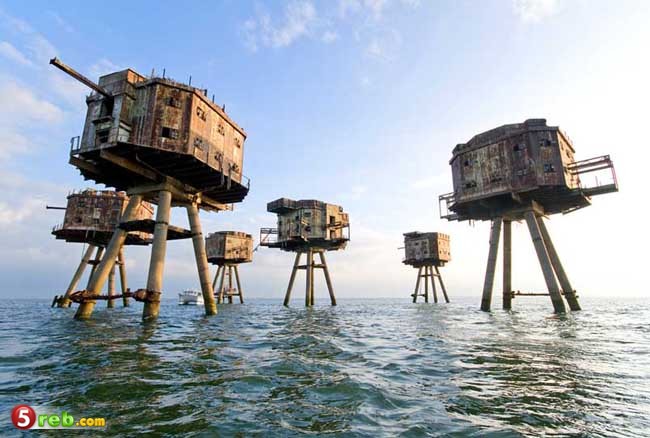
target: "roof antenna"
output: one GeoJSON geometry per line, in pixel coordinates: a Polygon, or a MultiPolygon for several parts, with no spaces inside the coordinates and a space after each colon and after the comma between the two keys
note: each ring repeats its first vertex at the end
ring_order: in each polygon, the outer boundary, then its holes
{"type": "Polygon", "coordinates": [[[192,77],[190,74],[189,79],[189,84],[187,84],[191,86],[192,81],[192,77]]]}
{"type": "Polygon", "coordinates": [[[226,112],[225,111],[225,102],[222,106],[222,111],[226,112]]]}
{"type": "Polygon", "coordinates": [[[167,69],[163,68],[162,78],[165,79],[166,70],[167,69]]]}

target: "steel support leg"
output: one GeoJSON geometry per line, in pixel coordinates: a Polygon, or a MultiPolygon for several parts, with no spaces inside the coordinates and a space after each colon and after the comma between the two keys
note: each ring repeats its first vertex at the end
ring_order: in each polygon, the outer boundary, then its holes
{"type": "Polygon", "coordinates": [[[232,266],[228,266],[228,300],[229,304],[233,304],[233,295],[232,297],[233,289],[233,283],[232,266]]]}
{"type": "Polygon", "coordinates": [[[298,268],[300,261],[301,256],[302,252],[297,252],[295,258],[293,267],[284,301],[284,306],[288,306],[289,304],[291,292],[293,287],[298,268]]]}
{"type": "Polygon", "coordinates": [[[418,269],[418,271],[416,283],[413,295],[413,303],[416,303],[419,292],[420,287],[421,275],[423,267],[421,265],[418,269]]]}
{"type": "Polygon", "coordinates": [[[88,246],[82,258],[62,299],[58,300],[57,307],[61,307],[65,308],[70,307],[71,301],[69,298],[70,294],[73,293],[87,266],[90,259],[92,255],[93,250],[95,249],[95,245],[88,245],[88,246]]]}
{"type": "MultiPolygon", "coordinates": [[[[118,227],[114,232],[106,249],[106,253],[92,275],[87,289],[91,294],[95,295],[99,294],[108,276],[116,261],[118,255],[123,245],[127,235],[127,231],[118,227]]],[[[121,220],[124,222],[129,221],[135,218],[142,199],[142,195],[134,195],[129,198],[127,206],[121,220]]],[[[96,303],[94,299],[80,304],[75,315],[75,319],[89,319],[96,303]]]]}
{"type": "Polygon", "coordinates": [[[313,254],[312,249],[308,249],[306,254],[307,258],[306,265],[305,264],[306,270],[306,286],[305,305],[308,307],[313,305],[312,301],[312,288],[313,284],[312,280],[313,272],[312,265],[313,267],[313,254]]]}
{"type": "Polygon", "coordinates": [[[549,256],[553,268],[564,294],[564,297],[569,305],[569,308],[573,311],[577,311],[582,310],[580,306],[574,291],[553,244],[542,216],[538,217],[537,222],[549,256]]]}
{"type": "Polygon", "coordinates": [[[503,224],[503,292],[502,301],[503,309],[510,310],[512,305],[512,273],[511,238],[511,232],[512,226],[511,221],[505,220],[503,224]]]}
{"type": "Polygon", "coordinates": [[[481,311],[489,311],[491,307],[491,302],[497,257],[501,230],[503,219],[501,217],[493,219],[491,226],[490,244],[486,271],[484,283],[481,307],[481,311]]]}
{"type": "Polygon", "coordinates": [[[438,299],[437,292],[435,284],[435,279],[433,270],[433,266],[429,266],[428,268],[429,268],[431,282],[433,298],[434,298],[434,303],[438,303],[438,299]]]}
{"type": "Polygon", "coordinates": [[[142,316],[144,320],[157,318],[159,311],[162,292],[164,264],[166,255],[167,237],[170,215],[172,194],[168,191],[160,191],[158,195],[158,204],[156,214],[156,221],[150,259],[147,284],[146,288],[148,292],[150,300],[145,302],[142,316]]]}
{"type": "Polygon", "coordinates": [[[556,313],[564,313],[566,310],[553,270],[547,250],[541,235],[535,213],[532,210],[525,213],[525,217],[533,242],[548,289],[554,309],[556,313]]]}
{"type": "Polygon", "coordinates": [[[224,265],[225,266],[221,267],[219,283],[218,296],[218,300],[220,304],[224,302],[224,290],[225,284],[224,286],[225,278],[226,266],[224,265]]]}
{"type": "Polygon", "coordinates": [[[197,205],[193,203],[186,206],[190,227],[192,234],[192,240],[201,288],[204,301],[205,313],[208,316],[217,314],[217,308],[212,286],[210,280],[210,274],[205,247],[205,241],[202,233],[202,229],[197,205]]]}

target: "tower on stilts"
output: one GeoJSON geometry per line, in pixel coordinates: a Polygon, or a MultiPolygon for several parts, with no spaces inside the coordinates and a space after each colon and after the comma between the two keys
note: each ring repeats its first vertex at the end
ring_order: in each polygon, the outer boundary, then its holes
{"type": "Polygon", "coordinates": [[[470,220],[491,221],[489,248],[481,305],[481,310],[490,311],[500,237],[503,232],[503,283],[502,304],[504,309],[510,309],[514,296],[549,295],[556,313],[566,312],[565,300],[572,311],[580,310],[578,298],[561,263],[545,224],[544,218],[557,213],[566,214],[590,205],[592,196],[619,191],[612,160],[606,155],[580,161],[575,161],[573,145],[568,136],[557,127],[547,125],[545,119],[529,119],[522,123],[505,125],[477,135],[468,142],[454,147],[451,162],[454,192],[439,197],[441,217],[450,220],[470,220]],[[511,228],[512,221],[526,221],[544,277],[548,293],[514,292],[511,282],[512,263],[511,228]]]}
{"type": "Polygon", "coordinates": [[[450,302],[448,296],[439,268],[442,267],[451,260],[450,247],[450,240],[448,235],[442,233],[434,232],[423,233],[419,232],[410,232],[404,234],[404,241],[405,257],[402,263],[412,266],[418,270],[415,289],[412,295],[413,303],[416,303],[418,297],[422,297],[425,303],[429,303],[429,285],[430,283],[434,303],[438,303],[438,297],[436,283],[437,279],[442,293],[442,297],[446,303],[450,302]]]}
{"type": "MultiPolygon", "coordinates": [[[[128,201],[127,193],[110,190],[99,190],[88,189],[78,192],[74,192],[68,195],[66,207],[46,207],[50,209],[65,209],[63,222],[53,228],[52,233],[57,239],[64,240],[69,243],[82,243],[87,245],[75,272],[64,294],[55,296],[52,303],[52,307],[70,307],[72,301],[70,297],[83,275],[88,265],[92,266],[89,279],[97,266],[128,201]]],[[[115,264],[119,270],[123,305],[128,306],[129,302],[128,297],[124,295],[127,290],[127,280],[126,269],[123,251],[119,251],[115,264]]],[[[149,245],[151,241],[151,234],[136,231],[127,234],[124,245],[149,245]]],[[[107,304],[109,308],[114,307],[115,298],[109,298],[115,296],[115,266],[108,276],[108,295],[107,304]]],[[[142,202],[135,216],[141,220],[152,219],[153,206],[146,202],[142,202]]]]}
{"type": "Polygon", "coordinates": [[[90,319],[97,300],[103,298],[100,293],[112,270],[129,234],[134,231],[153,234],[148,276],[146,287],[128,293],[136,300],[143,302],[143,320],[158,317],[163,286],[163,278],[167,241],[174,239],[191,239],[207,316],[216,314],[217,309],[212,287],[199,214],[199,209],[215,212],[232,209],[231,204],[243,201],[249,190],[249,182],[242,174],[245,133],[226,113],[224,109],[208,98],[207,90],[184,84],[163,76],[144,76],[130,69],[103,75],[97,84],[55,58],[50,63],[93,90],[86,100],[88,110],[82,135],[71,139],[69,162],[78,169],[84,178],[128,193],[128,202],[85,289],[72,295],[79,304],[75,319],[90,319]],[[188,230],[170,224],[171,207],[182,207],[186,209],[190,226],[188,230]],[[155,219],[137,219],[140,206],[145,201],[157,205],[155,219]]]}
{"type": "Polygon", "coordinates": [[[252,262],[253,252],[253,239],[251,235],[246,233],[234,231],[221,231],[209,234],[206,238],[206,248],[208,261],[218,266],[212,285],[218,304],[227,302],[233,303],[233,297],[238,297],[241,304],[244,303],[243,295],[238,266],[243,263],[248,263],[252,262]],[[233,274],[235,282],[233,284],[233,274]]]}
{"type": "Polygon", "coordinates": [[[260,245],[272,248],[279,248],[285,251],[296,253],[288,287],[285,296],[284,305],[288,307],[295,279],[299,270],[304,270],[306,274],[305,305],[309,307],[314,305],[314,269],[322,269],[329,293],[331,305],[337,305],[329,270],[325,256],[325,252],[345,249],[350,238],[350,227],[348,214],[344,212],[342,207],[315,200],[293,200],[284,198],[267,203],[267,211],[278,214],[277,228],[262,228],[260,234],[260,245]],[[318,255],[320,263],[315,262],[314,255],[318,255]],[[305,262],[301,265],[301,259],[304,254],[305,262]]]}

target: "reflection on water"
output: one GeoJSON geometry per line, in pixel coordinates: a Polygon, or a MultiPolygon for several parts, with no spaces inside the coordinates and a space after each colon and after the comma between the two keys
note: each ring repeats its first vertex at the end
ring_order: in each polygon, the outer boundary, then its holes
{"type": "MultiPolygon", "coordinates": [[[[650,431],[650,305],[636,300],[617,304],[585,300],[586,311],[562,316],[551,315],[546,300],[522,300],[516,312],[478,312],[474,300],[443,305],[411,304],[403,300],[342,301],[338,307],[284,308],[275,301],[220,306],[218,318],[203,318],[200,309],[165,303],[158,322],[142,324],[139,319],[140,307],[96,311],[93,320],[84,323],[71,320],[73,309],[49,309],[46,300],[3,302],[0,315],[0,408],[7,414],[17,402],[71,412],[78,415],[107,417],[108,434],[155,433],[162,436],[175,434],[266,435],[331,434],[355,436],[401,435],[504,436],[537,436],[541,434],[596,436],[639,436],[650,431]]],[[[17,433],[7,420],[0,424],[0,435],[17,433]]]]}

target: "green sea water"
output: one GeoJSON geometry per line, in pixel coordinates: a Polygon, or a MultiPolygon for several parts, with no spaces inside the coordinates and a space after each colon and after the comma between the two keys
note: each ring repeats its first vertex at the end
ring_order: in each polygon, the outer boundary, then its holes
{"type": "MultiPolygon", "coordinates": [[[[350,436],[603,436],[650,436],[650,302],[646,300],[582,300],[584,311],[561,316],[553,315],[549,300],[517,298],[513,312],[479,312],[477,299],[456,299],[450,304],[410,304],[407,296],[398,300],[341,300],[336,308],[321,303],[311,310],[298,305],[285,309],[279,301],[249,299],[246,304],[220,305],[218,317],[205,318],[201,309],[164,301],[159,321],[144,325],[140,320],[141,304],[108,310],[100,303],[90,322],[73,321],[74,309],[49,309],[49,300],[1,300],[0,304],[0,436],[21,435],[9,418],[14,405],[21,403],[84,416],[106,417],[107,427],[104,431],[75,431],[75,435],[131,436],[141,432],[159,436],[290,436],[313,435],[350,436]]],[[[40,431],[51,436],[66,436],[62,431],[40,431]]]]}

